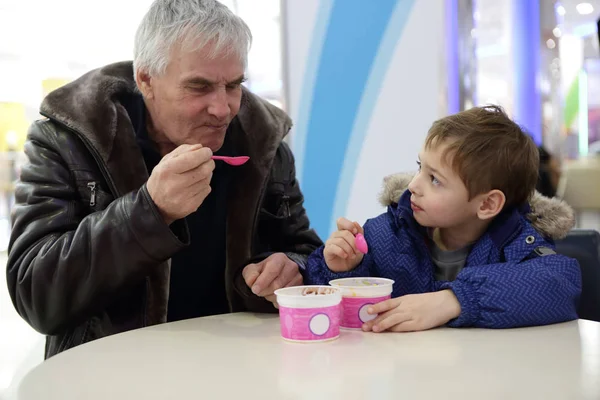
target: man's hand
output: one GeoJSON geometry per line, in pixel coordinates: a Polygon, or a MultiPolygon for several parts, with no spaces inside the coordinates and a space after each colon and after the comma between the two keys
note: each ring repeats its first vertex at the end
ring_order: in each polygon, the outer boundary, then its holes
{"type": "Polygon", "coordinates": [[[450,289],[429,293],[408,295],[384,301],[370,307],[367,311],[370,314],[380,314],[373,320],[368,322],[363,325],[363,330],[376,332],[389,331],[400,332],[428,330],[445,324],[452,319],[456,318],[460,315],[461,309],[460,305],[456,297],[450,289]]]}
{"type": "Polygon", "coordinates": [[[147,190],[166,223],[169,225],[176,220],[183,218],[197,210],[211,191],[210,183],[215,164],[211,157],[213,152],[208,148],[197,145],[182,145],[163,157],[159,163],[153,170],[147,182],[147,190]]]}
{"type": "Polygon", "coordinates": [[[323,253],[325,261],[329,269],[334,272],[342,272],[351,271],[359,265],[363,258],[363,254],[356,248],[355,241],[355,235],[358,233],[364,234],[363,228],[356,222],[352,222],[345,218],[338,218],[337,225],[338,230],[332,234],[330,238],[326,241],[323,253]]]}
{"type": "Polygon", "coordinates": [[[302,285],[303,279],[299,271],[298,265],[282,253],[275,253],[259,263],[247,265],[243,270],[242,274],[246,283],[257,296],[263,297],[274,304],[275,307],[278,307],[274,293],[275,290],[286,287],[302,285]]]}

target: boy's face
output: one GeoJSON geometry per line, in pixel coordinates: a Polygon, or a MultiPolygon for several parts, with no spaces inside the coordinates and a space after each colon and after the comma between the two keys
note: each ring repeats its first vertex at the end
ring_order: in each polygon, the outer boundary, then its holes
{"type": "Polygon", "coordinates": [[[481,203],[477,197],[469,201],[469,193],[462,180],[449,164],[451,160],[450,156],[444,159],[443,153],[447,145],[443,143],[428,148],[424,148],[419,155],[420,166],[419,171],[407,187],[411,193],[411,207],[416,221],[422,226],[436,228],[459,228],[478,220],[478,213],[481,203]]]}

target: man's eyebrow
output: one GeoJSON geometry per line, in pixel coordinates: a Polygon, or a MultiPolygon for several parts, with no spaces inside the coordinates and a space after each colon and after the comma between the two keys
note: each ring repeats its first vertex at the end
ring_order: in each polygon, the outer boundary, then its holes
{"type": "Polygon", "coordinates": [[[208,79],[201,77],[194,77],[184,80],[184,85],[199,85],[197,86],[203,85],[210,86],[214,85],[214,82],[213,82],[208,79]]]}
{"type": "Polygon", "coordinates": [[[244,75],[239,76],[239,77],[232,81],[227,83],[229,85],[236,84],[240,84],[246,81],[247,79],[245,75],[244,75]]]}
{"type": "MultiPolygon", "coordinates": [[[[183,81],[183,85],[203,86],[212,86],[217,85],[217,83],[206,78],[199,76],[189,78],[183,81]]],[[[243,75],[227,83],[226,85],[235,85],[243,83],[246,79],[245,75],[243,75]]]]}

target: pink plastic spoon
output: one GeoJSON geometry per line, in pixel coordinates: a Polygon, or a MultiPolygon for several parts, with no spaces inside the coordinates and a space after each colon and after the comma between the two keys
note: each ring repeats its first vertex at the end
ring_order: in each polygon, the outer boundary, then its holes
{"type": "Polygon", "coordinates": [[[228,164],[234,166],[240,166],[244,164],[248,161],[250,157],[246,156],[228,157],[230,156],[212,156],[211,158],[214,160],[219,160],[223,161],[228,164]]]}
{"type": "Polygon", "coordinates": [[[356,247],[361,253],[366,254],[368,253],[368,246],[363,234],[359,233],[355,235],[355,243],[356,247]]]}

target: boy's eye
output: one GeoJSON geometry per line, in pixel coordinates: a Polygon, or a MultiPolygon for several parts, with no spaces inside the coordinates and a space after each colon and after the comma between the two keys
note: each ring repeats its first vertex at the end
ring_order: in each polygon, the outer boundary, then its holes
{"type": "Polygon", "coordinates": [[[436,186],[440,184],[440,182],[434,175],[430,175],[432,184],[436,185],[436,186]]]}
{"type": "Polygon", "coordinates": [[[421,169],[421,162],[420,161],[416,161],[416,162],[418,166],[419,172],[421,169]]]}

